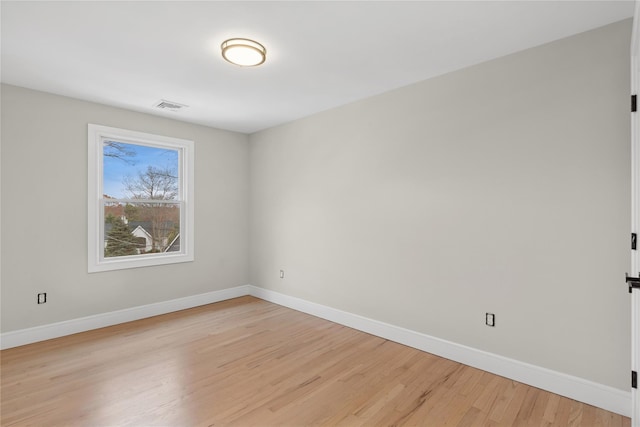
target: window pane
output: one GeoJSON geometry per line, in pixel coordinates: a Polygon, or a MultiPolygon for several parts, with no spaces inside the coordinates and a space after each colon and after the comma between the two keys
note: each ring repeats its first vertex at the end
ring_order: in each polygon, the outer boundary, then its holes
{"type": "Polygon", "coordinates": [[[179,149],[154,147],[111,140],[104,140],[103,145],[103,190],[105,197],[120,199],[177,200],[179,199],[179,149]]]}
{"type": "Polygon", "coordinates": [[[180,203],[164,202],[157,203],[132,201],[128,202],[110,201],[106,199],[103,204],[104,208],[104,258],[108,258],[174,252],[181,252],[180,243],[180,215],[181,207],[180,203]]]}

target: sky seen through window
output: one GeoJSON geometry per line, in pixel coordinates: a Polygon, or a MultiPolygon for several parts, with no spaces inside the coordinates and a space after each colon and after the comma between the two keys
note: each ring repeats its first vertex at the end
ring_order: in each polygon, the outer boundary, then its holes
{"type": "Polygon", "coordinates": [[[131,194],[126,191],[124,181],[128,177],[133,180],[142,172],[146,171],[149,166],[173,170],[177,175],[179,156],[178,150],[126,143],[118,141],[104,141],[103,146],[103,193],[111,198],[124,199],[130,198],[131,194]]]}

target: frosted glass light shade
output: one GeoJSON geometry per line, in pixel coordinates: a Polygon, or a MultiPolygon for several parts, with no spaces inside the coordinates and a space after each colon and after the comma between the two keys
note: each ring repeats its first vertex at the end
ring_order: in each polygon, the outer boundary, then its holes
{"type": "Polygon", "coordinates": [[[249,39],[239,38],[233,38],[223,42],[221,46],[223,59],[231,63],[240,66],[248,67],[260,65],[266,61],[266,50],[264,46],[257,42],[249,39]]]}

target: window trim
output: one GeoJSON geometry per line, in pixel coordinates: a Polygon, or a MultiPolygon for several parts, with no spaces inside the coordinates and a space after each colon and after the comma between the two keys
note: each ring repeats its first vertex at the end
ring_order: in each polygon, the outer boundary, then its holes
{"type": "Polygon", "coordinates": [[[88,124],[88,273],[188,262],[194,261],[194,141],[93,124],[88,124]],[[181,253],[162,253],[104,259],[104,210],[101,209],[103,196],[103,142],[106,138],[127,143],[179,150],[179,170],[180,177],[179,200],[174,201],[181,204],[180,235],[181,253]]]}

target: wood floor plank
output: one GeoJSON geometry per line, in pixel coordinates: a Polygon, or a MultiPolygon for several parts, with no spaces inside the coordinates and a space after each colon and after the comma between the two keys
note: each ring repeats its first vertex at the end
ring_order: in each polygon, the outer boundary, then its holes
{"type": "Polygon", "coordinates": [[[450,426],[580,426],[630,427],[630,419],[377,337],[251,297],[244,297],[214,304],[2,351],[0,371],[0,425],[5,426],[211,426],[215,425],[260,426],[337,425],[350,426],[393,425],[450,426]]]}
{"type": "Polygon", "coordinates": [[[497,424],[501,420],[514,397],[519,384],[511,380],[504,378],[502,382],[499,395],[491,409],[489,415],[490,420],[497,424]]]}

